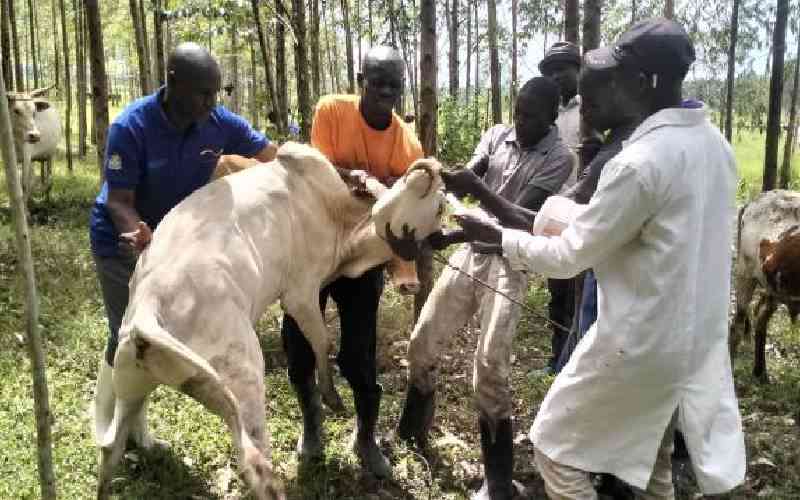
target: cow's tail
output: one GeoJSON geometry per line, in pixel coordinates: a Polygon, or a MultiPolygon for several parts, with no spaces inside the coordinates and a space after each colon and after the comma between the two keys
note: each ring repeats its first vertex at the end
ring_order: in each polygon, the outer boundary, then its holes
{"type": "Polygon", "coordinates": [[[745,211],[749,204],[750,203],[745,203],[739,208],[737,216],[737,222],[736,245],[736,255],[738,256],[739,251],[741,243],[742,222],[743,218],[744,211],[745,211]]]}

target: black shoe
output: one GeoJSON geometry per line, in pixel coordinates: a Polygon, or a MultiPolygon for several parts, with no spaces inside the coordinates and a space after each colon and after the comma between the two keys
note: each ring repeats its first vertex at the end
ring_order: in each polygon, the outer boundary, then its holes
{"type": "Polygon", "coordinates": [[[297,443],[296,450],[299,461],[303,462],[323,457],[324,453],[324,447],[322,441],[322,408],[320,394],[313,374],[309,379],[300,384],[292,384],[298,398],[303,419],[303,429],[297,443]]]}
{"type": "Polygon", "coordinates": [[[487,419],[481,417],[479,421],[481,438],[481,446],[484,463],[484,481],[480,490],[472,496],[472,500],[512,500],[517,487],[512,481],[513,465],[513,437],[511,419],[505,419],[497,421],[495,431],[494,441],[492,441],[491,428],[487,419]]]}
{"type": "Polygon", "coordinates": [[[375,429],[379,412],[382,389],[378,384],[374,389],[369,391],[353,391],[356,414],[356,425],[354,432],[352,447],[353,451],[359,459],[363,467],[379,479],[389,478],[392,474],[392,467],[387,459],[378,448],[375,437],[375,429]]]}
{"type": "Polygon", "coordinates": [[[435,412],[435,391],[428,394],[423,394],[416,386],[409,384],[403,411],[397,429],[397,434],[402,440],[413,443],[421,450],[425,450],[428,445],[428,436],[433,420],[435,412]]]}

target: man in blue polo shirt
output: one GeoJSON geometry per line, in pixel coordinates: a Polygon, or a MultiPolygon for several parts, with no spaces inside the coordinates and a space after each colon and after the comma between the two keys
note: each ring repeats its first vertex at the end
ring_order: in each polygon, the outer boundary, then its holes
{"type": "Polygon", "coordinates": [[[90,220],[91,245],[109,324],[109,334],[105,357],[98,377],[109,376],[117,346],[118,329],[128,301],[128,284],[138,256],[148,244],[157,225],[172,208],[193,192],[208,182],[220,156],[224,154],[237,154],[267,162],[275,157],[276,147],[242,118],[215,103],[221,83],[219,64],[208,51],[195,43],[185,43],[178,46],[169,56],[167,85],[153,94],[142,98],[129,105],[117,118],[109,129],[104,166],[105,181],[92,209],[90,220]]]}

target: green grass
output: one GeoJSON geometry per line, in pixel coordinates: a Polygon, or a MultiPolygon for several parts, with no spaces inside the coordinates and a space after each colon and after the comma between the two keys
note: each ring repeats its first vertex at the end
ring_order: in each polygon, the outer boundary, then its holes
{"type": "MultiPolygon", "coordinates": [[[[733,145],[740,177],[739,196],[741,202],[751,199],[761,191],[763,178],[763,169],[765,153],[765,136],[755,132],[744,131],[740,134],[734,132],[733,145]]],[[[792,160],[792,171],[790,188],[797,189],[800,184],[800,149],[796,145],[792,160]]],[[[779,144],[778,165],[779,172],[783,161],[785,134],[779,144]]]]}
{"type": "MultiPolygon", "coordinates": [[[[105,319],[89,249],[87,222],[90,208],[98,186],[93,157],[77,163],[74,175],[66,175],[63,160],[58,162],[52,205],[37,205],[33,211],[32,245],[41,300],[41,323],[46,342],[49,387],[53,414],[54,456],[59,497],[66,499],[93,498],[96,478],[96,454],[87,411],[94,389],[96,370],[106,339],[105,319]]],[[[353,409],[350,394],[340,377],[337,381],[349,410],[348,417],[327,417],[325,424],[327,442],[325,462],[307,470],[299,468],[293,451],[300,429],[300,414],[288,383],[278,333],[278,310],[274,307],[258,324],[267,363],[267,415],[275,468],[285,482],[290,499],[467,499],[471,488],[478,486],[481,472],[476,416],[471,397],[472,356],[477,333],[470,327],[454,336],[442,362],[437,417],[433,433],[436,455],[427,461],[402,445],[383,443],[394,467],[395,480],[377,482],[364,476],[347,446],[352,426],[353,409]]],[[[235,475],[234,451],[223,423],[190,399],[163,387],[153,394],[149,415],[154,432],[171,443],[170,451],[157,453],[128,452],[114,478],[114,492],[122,499],[233,499],[245,489],[235,475]]],[[[772,383],[763,387],[750,377],[752,345],[742,345],[736,367],[737,388],[747,433],[749,469],[747,483],[727,498],[800,498],[800,329],[788,324],[785,313],[780,313],[770,327],[768,360],[772,383]]],[[[22,336],[24,328],[20,286],[5,189],[0,190],[0,434],[3,438],[0,460],[0,499],[39,498],[30,368],[22,336]]],[[[541,481],[532,464],[532,445],[524,438],[552,378],[529,376],[531,370],[543,367],[549,354],[549,332],[540,318],[546,315],[547,292],[541,279],[533,279],[527,302],[537,314],[526,313],[518,332],[512,374],[516,439],[515,477],[537,492],[533,498],[541,498],[541,481]]],[[[395,428],[405,393],[404,353],[411,326],[411,301],[388,290],[383,299],[380,320],[379,363],[385,395],[378,424],[383,434],[395,428]]],[[[736,145],[744,180],[759,183],[757,140],[749,137],[736,145]]],[[[696,491],[690,483],[678,497],[691,499],[696,491]]]]}

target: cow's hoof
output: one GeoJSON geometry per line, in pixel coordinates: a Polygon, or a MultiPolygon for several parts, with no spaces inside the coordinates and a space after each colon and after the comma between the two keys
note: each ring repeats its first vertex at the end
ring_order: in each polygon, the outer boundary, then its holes
{"type": "Polygon", "coordinates": [[[353,452],[358,458],[363,468],[378,479],[386,479],[391,478],[393,473],[391,465],[388,460],[381,452],[376,443],[372,440],[366,442],[356,439],[353,443],[353,452]]]}
{"type": "Polygon", "coordinates": [[[343,403],[341,398],[336,390],[332,389],[331,391],[321,391],[321,395],[324,405],[335,414],[345,414],[345,406],[343,403]]]}

